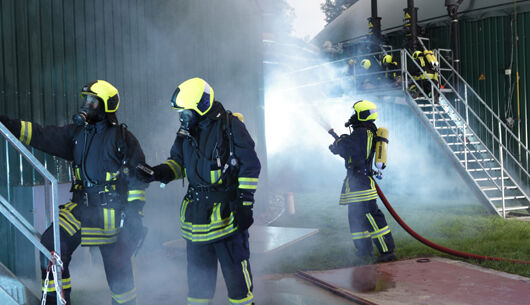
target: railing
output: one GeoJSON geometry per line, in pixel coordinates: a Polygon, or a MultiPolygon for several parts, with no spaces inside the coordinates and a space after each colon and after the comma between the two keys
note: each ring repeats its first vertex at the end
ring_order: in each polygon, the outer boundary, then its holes
{"type": "MultiPolygon", "coordinates": [[[[453,88],[457,95],[458,99],[455,103],[461,102],[465,105],[465,109],[458,109],[466,114],[466,121],[475,132],[480,139],[485,142],[489,150],[493,151],[495,156],[503,167],[513,175],[519,176],[521,182],[530,183],[529,162],[530,151],[527,144],[523,143],[519,138],[504,122],[500,116],[496,113],[449,63],[449,62],[444,56],[440,54],[441,64],[445,64],[455,76],[459,83],[460,87],[458,92],[453,88]],[[467,112],[473,115],[470,119],[467,112]],[[480,116],[477,112],[485,112],[480,116]]],[[[441,74],[441,78],[446,84],[450,84],[445,76],[441,74]]]]}
{"type": "MultiPolygon", "coordinates": [[[[519,145],[518,149],[528,155],[530,151],[515,135],[501,119],[483,100],[465,80],[449,63],[447,59],[438,52],[437,56],[447,67],[442,69],[449,72],[460,85],[460,90],[454,87],[447,77],[442,73],[438,74],[441,84],[449,88],[451,94],[455,94],[455,98],[448,98],[433,81],[428,78],[424,71],[420,69],[431,85],[431,91],[438,93],[443,100],[447,101],[454,116],[463,123],[461,137],[457,126],[450,126],[448,122],[443,121],[464,145],[465,153],[464,167],[468,169],[468,154],[472,156],[476,164],[481,167],[490,180],[501,193],[502,207],[502,216],[506,217],[504,177],[506,169],[506,174],[529,201],[528,197],[520,184],[512,177],[517,174],[512,170],[510,175],[509,166],[515,167],[521,181],[530,179],[530,175],[523,162],[517,159],[503,141],[509,136],[519,145]],[[467,137],[466,132],[467,127],[473,131],[480,143],[500,166],[500,186],[478,159],[476,155],[468,150],[466,142],[467,137]],[[487,115],[481,117],[477,112],[476,106],[470,102],[477,100],[479,106],[487,111],[487,115]],[[486,122],[481,118],[491,116],[491,120],[486,122]],[[510,158],[510,163],[506,163],[505,156],[510,158]],[[497,126],[498,136],[494,130],[497,126]]],[[[413,60],[409,52],[403,49],[402,64],[405,83],[410,79],[420,90],[421,94],[433,104],[433,124],[436,124],[434,101],[423,91],[407,69],[407,61],[420,68],[417,62],[413,60]]],[[[528,166],[528,156],[525,162],[528,166]]],[[[443,141],[447,143],[442,136],[443,141]]]]}
{"type": "MultiPolygon", "coordinates": [[[[53,231],[54,251],[60,258],[60,242],[59,219],[58,190],[58,185],[57,180],[42,164],[1,122],[0,124],[0,134],[7,140],[6,145],[11,144],[31,165],[45,180],[46,200],[50,202],[53,226],[53,231]]],[[[40,242],[40,235],[36,230],[4,197],[0,195],[0,213],[5,216],[8,221],[16,228],[51,262],[55,262],[55,259],[51,252],[40,242]]],[[[57,294],[57,304],[61,304],[62,297],[60,291],[62,291],[62,285],[61,274],[59,271],[55,282],[57,294]]],[[[8,164],[7,169],[7,179],[9,182],[9,173],[10,169],[8,164]]],[[[6,156],[9,164],[9,157],[6,146],[6,156]]]]}

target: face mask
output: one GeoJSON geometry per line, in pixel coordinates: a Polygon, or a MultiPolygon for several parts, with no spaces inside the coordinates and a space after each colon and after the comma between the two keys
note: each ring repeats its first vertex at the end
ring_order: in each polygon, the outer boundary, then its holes
{"type": "Polygon", "coordinates": [[[180,117],[179,120],[182,123],[178,132],[181,135],[189,135],[191,129],[198,123],[200,116],[196,111],[190,109],[186,109],[179,112],[180,117]]]}
{"type": "Polygon", "coordinates": [[[106,116],[102,108],[101,102],[95,96],[89,95],[85,95],[85,102],[82,106],[79,112],[73,116],[73,120],[76,125],[82,126],[95,123],[102,120],[106,116]]]}

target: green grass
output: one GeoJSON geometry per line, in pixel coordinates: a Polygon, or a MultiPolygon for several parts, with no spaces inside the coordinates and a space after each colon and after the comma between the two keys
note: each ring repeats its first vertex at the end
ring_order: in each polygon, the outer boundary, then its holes
{"type": "MultiPolygon", "coordinates": [[[[424,237],[442,246],[461,251],[476,254],[530,261],[530,223],[516,220],[505,220],[497,216],[488,215],[481,205],[447,200],[427,203],[412,198],[391,198],[390,202],[399,215],[411,228],[424,237]]],[[[279,226],[319,228],[318,234],[280,251],[253,259],[264,263],[257,268],[258,272],[275,273],[285,273],[300,270],[318,270],[334,268],[348,267],[356,264],[353,243],[350,237],[347,216],[347,207],[338,206],[338,194],[305,194],[295,194],[296,215],[284,215],[271,225],[279,226]]],[[[530,277],[530,265],[515,264],[508,262],[465,260],[448,255],[428,247],[413,238],[401,228],[388,212],[382,203],[378,201],[380,208],[384,213],[394,236],[396,247],[395,252],[399,259],[430,256],[438,256],[461,260],[485,267],[530,277]]]]}

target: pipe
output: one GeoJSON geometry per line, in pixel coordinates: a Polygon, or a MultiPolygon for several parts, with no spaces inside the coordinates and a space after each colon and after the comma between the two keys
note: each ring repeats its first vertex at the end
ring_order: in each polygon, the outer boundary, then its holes
{"type": "MultiPolygon", "coordinates": [[[[445,5],[447,9],[448,14],[451,19],[451,47],[453,51],[453,64],[454,68],[458,73],[460,72],[459,67],[460,58],[459,60],[458,29],[458,9],[463,0],[445,0],[445,5]]],[[[457,78],[455,78],[455,88],[458,92],[459,88],[459,83],[457,78]]]]}
{"type": "Polygon", "coordinates": [[[414,7],[414,0],[407,0],[407,8],[404,9],[404,24],[405,38],[404,43],[405,41],[405,47],[412,51],[418,50],[417,49],[417,14],[418,8],[414,7]]]}
{"type": "Polygon", "coordinates": [[[504,261],[521,264],[525,264],[530,265],[530,261],[517,260],[513,259],[493,257],[474,254],[463,252],[455,250],[441,246],[430,241],[420,235],[410,228],[399,216],[390,204],[384,195],[382,191],[377,183],[375,183],[376,189],[379,196],[390,213],[403,229],[413,237],[422,243],[433,249],[455,256],[467,259],[487,260],[496,261],[504,261]]]}
{"type": "Polygon", "coordinates": [[[371,16],[372,17],[368,18],[369,24],[369,35],[371,36],[372,42],[371,52],[375,52],[379,50],[379,47],[382,41],[381,28],[381,17],[378,17],[378,15],[377,0],[371,0],[371,16]]]}

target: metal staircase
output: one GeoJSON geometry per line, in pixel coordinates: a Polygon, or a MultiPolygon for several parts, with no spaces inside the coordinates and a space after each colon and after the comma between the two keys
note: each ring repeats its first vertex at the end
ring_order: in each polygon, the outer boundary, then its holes
{"type": "MultiPolygon", "coordinates": [[[[0,134],[6,141],[6,147],[10,144],[19,154],[21,160],[23,156],[39,174],[45,179],[46,190],[46,195],[52,215],[55,255],[50,252],[40,241],[40,235],[36,230],[32,224],[30,224],[4,196],[0,195],[0,214],[19,231],[56,267],[58,263],[55,257],[60,257],[59,218],[58,191],[57,180],[42,164],[1,122],[0,125],[0,134]]],[[[19,304],[33,304],[35,297],[28,295],[30,293],[18,279],[0,263],[0,304],[4,305],[19,304]]],[[[57,304],[61,304],[62,298],[61,292],[62,290],[61,271],[58,271],[55,278],[56,288],[59,293],[56,294],[57,300],[57,304]]],[[[7,154],[7,173],[6,178],[9,183],[9,154],[7,154]]],[[[9,195],[9,184],[7,187],[9,195]]]]}
{"type": "Polygon", "coordinates": [[[436,53],[440,63],[439,86],[427,78],[432,94],[424,91],[407,68],[415,65],[426,77],[425,71],[413,60],[411,55],[405,50],[401,50],[402,73],[405,85],[414,83],[419,90],[419,96],[414,96],[404,87],[409,103],[417,115],[441,141],[446,151],[450,155],[456,166],[468,179],[476,192],[488,208],[503,217],[512,216],[530,216],[530,201],[527,183],[530,179],[530,175],[528,171],[528,158],[529,150],[501,119],[482,99],[464,79],[454,69],[446,58],[438,52],[436,53]],[[461,86],[458,90],[454,85],[455,81],[461,86]],[[514,151],[519,151],[518,157],[514,156],[514,151]],[[437,102],[435,95],[440,95],[437,102]]]}

